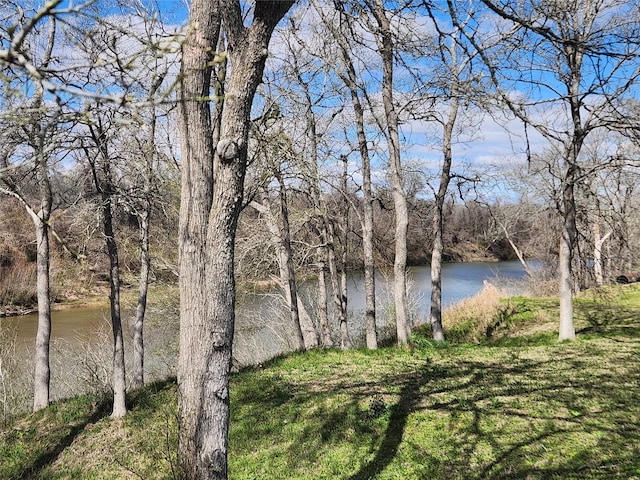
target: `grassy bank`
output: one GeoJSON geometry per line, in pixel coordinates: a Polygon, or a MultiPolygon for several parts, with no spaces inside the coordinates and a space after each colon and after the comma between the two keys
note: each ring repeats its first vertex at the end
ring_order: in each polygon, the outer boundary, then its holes
{"type": "MultiPolygon", "coordinates": [[[[576,301],[578,341],[560,344],[556,343],[557,300],[517,298],[502,302],[490,321],[475,332],[468,326],[458,328],[457,343],[436,348],[417,335],[414,348],[348,352],[316,351],[291,355],[235,375],[232,382],[232,426],[230,438],[230,476],[234,479],[537,479],[640,478],[640,289],[637,284],[589,295],[576,301]]],[[[176,384],[170,380],[149,386],[131,395],[131,412],[126,418],[112,422],[108,417],[108,400],[88,395],[60,403],[40,413],[24,417],[0,429],[0,478],[77,479],[176,479],[176,384]]]]}

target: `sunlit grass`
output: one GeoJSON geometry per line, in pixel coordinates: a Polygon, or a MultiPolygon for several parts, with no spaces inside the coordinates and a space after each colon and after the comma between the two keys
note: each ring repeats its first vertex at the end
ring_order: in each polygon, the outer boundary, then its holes
{"type": "MultiPolygon", "coordinates": [[[[557,300],[517,298],[500,301],[510,303],[488,340],[434,348],[428,340],[416,341],[412,348],[341,352],[319,350],[281,357],[233,376],[229,466],[231,479],[583,479],[640,478],[640,314],[640,287],[629,285],[605,294],[593,292],[576,300],[577,342],[557,343],[557,300]]],[[[53,406],[42,413],[21,418],[0,432],[0,478],[81,479],[131,478],[162,479],[177,478],[176,382],[168,381],[152,385],[130,396],[130,415],[114,422],[108,418],[109,407],[98,397],[85,396],[53,406]]]]}

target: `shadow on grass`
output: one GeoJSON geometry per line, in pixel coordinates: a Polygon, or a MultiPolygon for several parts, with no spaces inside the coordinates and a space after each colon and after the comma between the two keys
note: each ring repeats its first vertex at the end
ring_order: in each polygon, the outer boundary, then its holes
{"type": "Polygon", "coordinates": [[[40,478],[40,473],[50,465],[56,461],[59,456],[65,449],[71,445],[78,435],[80,435],[87,426],[97,422],[108,415],[113,403],[112,399],[105,395],[93,404],[89,415],[85,418],[70,428],[68,432],[38,455],[33,461],[31,465],[27,466],[22,472],[19,478],[32,479],[40,478]]]}
{"type": "Polygon", "coordinates": [[[390,413],[387,427],[379,447],[373,459],[362,467],[357,473],[351,476],[348,480],[364,480],[374,478],[379,474],[393,461],[404,438],[405,427],[410,414],[415,411],[421,399],[420,392],[422,386],[430,380],[434,379],[434,370],[425,368],[414,375],[410,375],[401,388],[399,401],[390,407],[390,413]]]}
{"type": "Polygon", "coordinates": [[[575,332],[579,335],[585,335],[602,337],[613,339],[620,337],[626,337],[630,339],[635,339],[640,338],[640,308],[634,307],[623,307],[617,306],[613,307],[599,302],[579,302],[576,306],[576,313],[579,319],[583,319],[589,325],[575,332]]]}
{"type": "Polygon", "coordinates": [[[611,370],[597,365],[598,358],[607,352],[591,347],[575,348],[559,346],[553,357],[540,360],[502,358],[503,362],[460,361],[448,366],[426,365],[412,372],[400,373],[387,381],[401,386],[397,403],[391,407],[387,426],[379,438],[374,456],[347,479],[352,480],[374,479],[387,469],[403,468],[393,464],[400,453],[399,465],[408,464],[420,471],[404,478],[452,479],[540,479],[627,478],[640,474],[640,433],[637,428],[640,398],[640,364],[627,366],[624,374],[613,376],[611,370]],[[443,431],[434,424],[417,426],[414,416],[441,418],[449,431],[443,431]],[[438,440],[427,439],[419,429],[428,430],[438,440]]]}

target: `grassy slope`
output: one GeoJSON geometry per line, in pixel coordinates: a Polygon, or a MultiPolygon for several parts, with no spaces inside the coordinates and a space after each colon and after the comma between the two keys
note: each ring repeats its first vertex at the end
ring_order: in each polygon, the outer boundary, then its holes
{"type": "MultiPolygon", "coordinates": [[[[230,476],[234,479],[434,479],[640,478],[640,284],[577,300],[577,342],[556,344],[557,300],[512,299],[499,322],[492,326],[492,339],[481,344],[428,348],[428,342],[416,342],[423,348],[341,352],[315,351],[292,355],[234,376],[232,388],[232,428],[230,442],[230,476]]],[[[130,415],[116,422],[108,419],[108,405],[91,395],[56,404],[43,412],[20,419],[0,431],[0,478],[83,479],[134,478],[157,479],[175,478],[172,468],[176,457],[176,386],[173,380],[152,385],[132,395],[130,415]]]]}

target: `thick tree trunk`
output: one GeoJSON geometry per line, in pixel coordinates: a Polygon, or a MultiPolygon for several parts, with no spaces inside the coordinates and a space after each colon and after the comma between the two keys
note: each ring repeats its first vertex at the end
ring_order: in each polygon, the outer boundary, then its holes
{"type": "Polygon", "coordinates": [[[438,203],[440,199],[437,196],[433,222],[434,225],[433,230],[434,235],[430,267],[431,271],[430,320],[432,334],[432,338],[436,341],[445,341],[442,320],[442,255],[443,251],[442,230],[443,221],[442,204],[438,203]]]}
{"type": "Polygon", "coordinates": [[[559,289],[560,303],[559,341],[570,340],[575,340],[575,331],[573,321],[573,302],[572,304],[573,289],[571,259],[571,247],[567,232],[563,229],[560,246],[559,257],[560,291],[559,289]]]}
{"type": "Polygon", "coordinates": [[[191,30],[183,46],[182,80],[180,104],[183,161],[180,234],[179,239],[180,261],[180,347],[178,377],[179,460],[182,478],[189,480],[228,479],[227,462],[229,418],[229,376],[231,366],[235,311],[234,245],[238,217],[241,207],[246,166],[250,111],[256,89],[261,79],[267,54],[267,46],[275,25],[291,6],[290,2],[256,2],[251,26],[245,27],[239,2],[230,0],[224,1],[193,0],[190,9],[191,30]],[[227,42],[227,58],[230,66],[224,100],[219,99],[220,129],[217,144],[213,144],[214,133],[210,115],[211,66],[216,60],[214,51],[217,45],[221,19],[224,23],[227,42]]]}
{"type": "MultiPolygon", "coordinates": [[[[191,29],[184,42],[181,70],[182,77],[179,108],[182,158],[180,218],[178,243],[179,251],[180,327],[178,377],[179,463],[182,477],[188,480],[226,478],[227,472],[226,462],[228,417],[225,408],[226,396],[222,392],[222,411],[216,413],[219,417],[219,428],[204,419],[214,398],[205,396],[205,388],[211,389],[211,381],[227,374],[229,362],[220,366],[213,364],[209,350],[215,337],[217,352],[224,348],[224,330],[214,335],[213,319],[208,316],[209,295],[206,288],[207,256],[207,232],[214,187],[213,165],[215,152],[214,129],[209,102],[204,100],[210,96],[211,68],[220,31],[220,4],[216,1],[195,0],[191,3],[190,14],[191,29]],[[217,437],[205,445],[206,437],[213,434],[217,437]]],[[[223,239],[209,247],[216,248],[223,239]]]]}
{"type": "Polygon", "coordinates": [[[559,341],[572,340],[576,338],[573,320],[573,273],[572,268],[573,252],[577,230],[576,225],[576,213],[574,193],[574,186],[576,171],[576,166],[570,163],[565,171],[563,193],[563,224],[562,233],[560,241],[559,258],[560,289],[559,290],[560,300],[559,341]]]}

